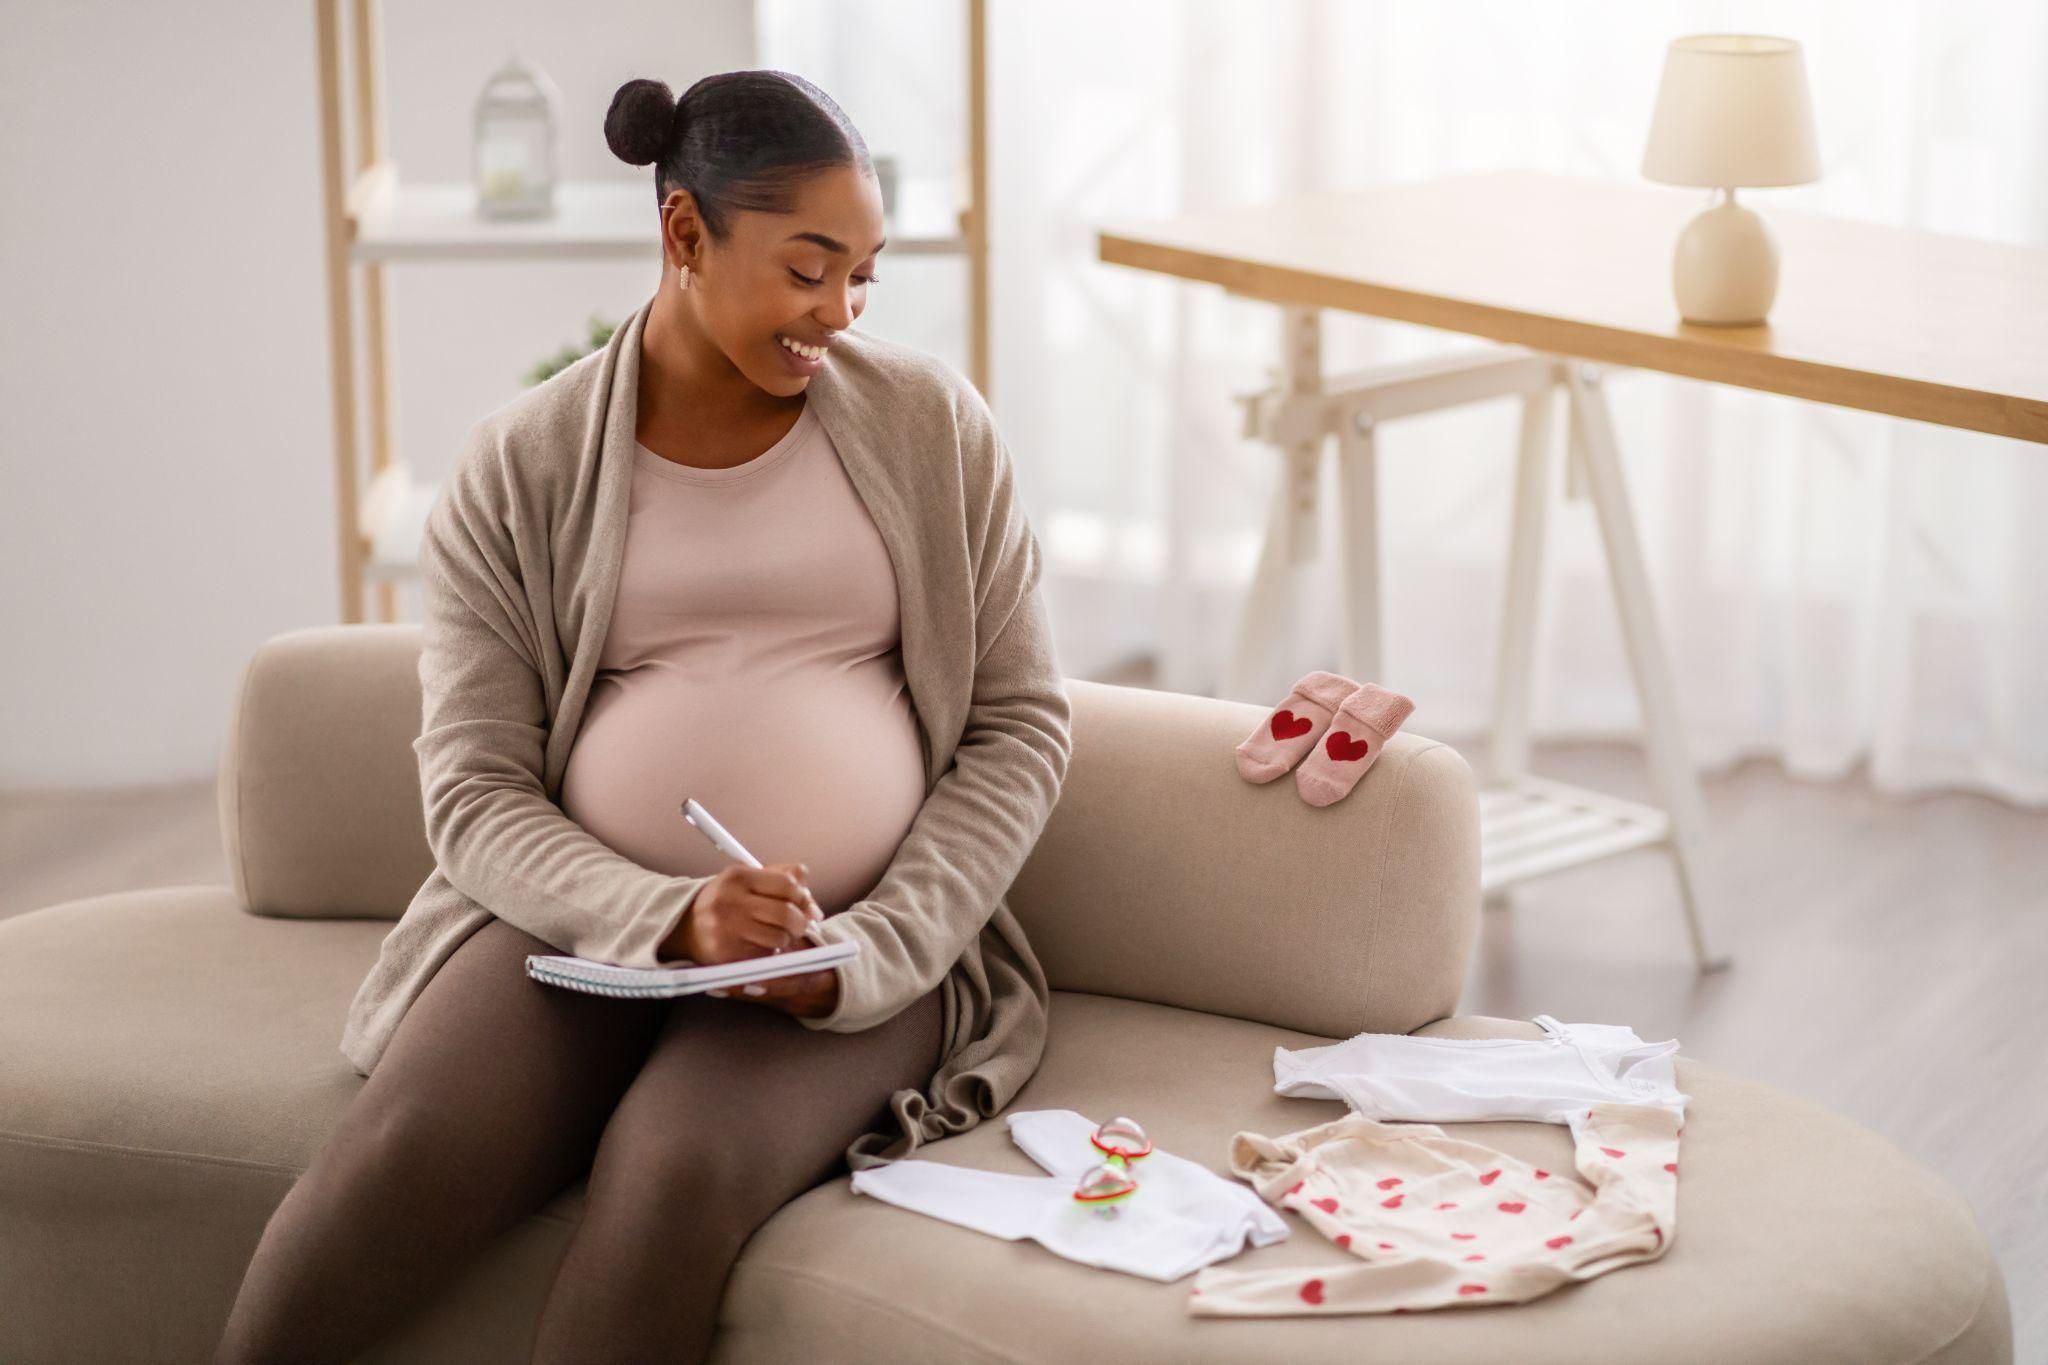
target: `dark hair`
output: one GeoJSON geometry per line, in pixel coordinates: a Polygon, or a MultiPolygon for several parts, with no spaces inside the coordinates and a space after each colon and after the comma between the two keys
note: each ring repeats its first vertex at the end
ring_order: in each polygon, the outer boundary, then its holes
{"type": "Polygon", "coordinates": [[[610,150],[630,165],[656,164],[655,189],[658,204],[676,187],[691,191],[710,236],[723,242],[729,235],[731,215],[737,211],[792,212],[795,184],[807,174],[827,167],[848,166],[874,174],[865,141],[841,109],[825,92],[800,76],[776,70],[741,70],[706,76],[688,88],[679,102],[664,81],[630,79],[614,94],[603,123],[610,150]]]}

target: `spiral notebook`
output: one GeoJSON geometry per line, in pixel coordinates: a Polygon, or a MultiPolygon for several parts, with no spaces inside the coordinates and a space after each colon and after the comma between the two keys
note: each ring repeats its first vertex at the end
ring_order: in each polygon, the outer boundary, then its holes
{"type": "Polygon", "coordinates": [[[626,967],[571,955],[529,955],[526,959],[527,975],[546,984],[602,995],[638,998],[673,997],[826,968],[858,956],[859,944],[851,939],[726,963],[645,969],[626,967]]]}

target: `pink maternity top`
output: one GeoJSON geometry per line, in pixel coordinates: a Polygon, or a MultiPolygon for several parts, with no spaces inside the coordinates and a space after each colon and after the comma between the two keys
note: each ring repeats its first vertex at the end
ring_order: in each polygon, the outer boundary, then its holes
{"type": "Polygon", "coordinates": [[[902,667],[896,578],[884,543],[811,405],[784,437],[748,462],[720,470],[679,465],[637,444],[621,579],[589,700],[565,770],[559,802],[566,813],[612,849],[650,868],[675,876],[711,875],[731,861],[682,816],[682,802],[693,797],[763,864],[805,861],[812,892],[828,915],[865,897],[885,870],[925,798],[921,742],[902,667]]]}

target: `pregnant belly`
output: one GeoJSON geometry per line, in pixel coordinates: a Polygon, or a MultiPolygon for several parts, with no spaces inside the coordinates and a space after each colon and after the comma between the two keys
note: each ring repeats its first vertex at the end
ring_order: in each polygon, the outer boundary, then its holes
{"type": "Polygon", "coordinates": [[[906,690],[883,669],[815,671],[766,685],[753,680],[712,683],[653,666],[597,680],[571,752],[559,797],[563,811],[609,847],[644,866],[675,876],[710,875],[732,862],[682,816],[682,801],[693,797],[762,863],[807,862],[811,889],[825,913],[834,913],[868,895],[885,870],[924,800],[923,762],[916,721],[906,690]]]}

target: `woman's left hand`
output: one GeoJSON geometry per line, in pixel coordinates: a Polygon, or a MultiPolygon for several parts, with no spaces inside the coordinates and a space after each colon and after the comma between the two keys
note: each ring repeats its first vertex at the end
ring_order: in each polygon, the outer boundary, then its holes
{"type": "Polygon", "coordinates": [[[820,1017],[830,1014],[837,1006],[839,995],[839,974],[835,967],[764,980],[745,985],[706,992],[713,995],[767,1005],[797,1017],[820,1017]]]}

